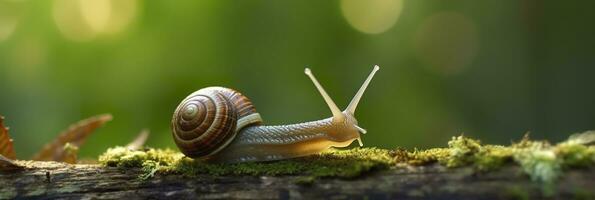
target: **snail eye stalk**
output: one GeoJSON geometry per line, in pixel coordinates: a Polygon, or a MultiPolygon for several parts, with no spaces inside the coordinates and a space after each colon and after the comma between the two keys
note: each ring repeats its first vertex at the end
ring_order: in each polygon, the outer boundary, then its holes
{"type": "Polygon", "coordinates": [[[377,71],[379,70],[379,66],[377,65],[375,65],[372,71],[362,85],[359,90],[353,98],[352,100],[345,110],[346,111],[353,115],[354,115],[356,108],[367,87],[377,71]]]}
{"type": "Polygon", "coordinates": [[[335,103],[320,84],[314,76],[309,68],[305,68],[305,73],[312,81],[324,99],[331,111],[333,115],[333,120],[336,121],[340,121],[344,120],[344,118],[343,114],[340,109],[339,109],[335,103]]]}

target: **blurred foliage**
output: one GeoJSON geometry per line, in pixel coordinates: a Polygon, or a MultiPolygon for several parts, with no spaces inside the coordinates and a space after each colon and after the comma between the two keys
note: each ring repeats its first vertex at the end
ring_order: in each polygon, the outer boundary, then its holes
{"type": "Polygon", "coordinates": [[[174,147],[169,127],[172,112],[184,96],[202,87],[218,85],[237,89],[251,98],[267,124],[284,124],[328,117],[330,112],[312,84],[303,73],[303,67],[310,67],[339,106],[345,107],[374,64],[380,65],[381,69],[364,96],[356,114],[360,124],[370,132],[362,138],[366,146],[420,148],[436,146],[461,132],[488,143],[507,144],[529,130],[536,139],[561,140],[571,133],[595,128],[595,85],[592,80],[595,70],[595,27],[591,25],[595,15],[591,10],[593,2],[517,1],[478,2],[474,1],[397,1],[385,0],[363,1],[207,1],[73,0],[32,1],[28,0],[0,0],[0,114],[6,116],[19,158],[28,158],[70,124],[84,118],[101,113],[112,113],[115,119],[96,132],[81,149],[81,157],[95,156],[111,146],[124,145],[145,127],[153,132],[147,143],[155,147],[174,147]]]}

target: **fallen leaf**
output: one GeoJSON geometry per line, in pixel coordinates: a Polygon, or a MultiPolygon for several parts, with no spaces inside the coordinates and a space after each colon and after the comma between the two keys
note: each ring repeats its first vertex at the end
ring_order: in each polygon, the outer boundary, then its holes
{"type": "Polygon", "coordinates": [[[0,156],[0,170],[5,170],[20,169],[24,167],[13,162],[12,160],[1,155],[0,156]]]}
{"type": "Polygon", "coordinates": [[[1,116],[0,117],[0,155],[2,155],[9,159],[16,159],[16,155],[13,146],[13,141],[10,137],[8,133],[8,128],[5,127],[3,123],[5,117],[1,116]]]}
{"type": "Polygon", "coordinates": [[[48,161],[64,161],[66,156],[65,146],[67,142],[77,147],[81,147],[81,146],[92,132],[113,118],[111,114],[104,114],[91,117],[80,121],[70,126],[67,130],[62,132],[55,140],[50,143],[46,144],[33,158],[33,160],[48,161]]]}
{"type": "Polygon", "coordinates": [[[131,150],[138,150],[142,148],[148,138],[149,134],[149,130],[147,129],[143,129],[132,142],[129,143],[126,147],[131,150]]]}

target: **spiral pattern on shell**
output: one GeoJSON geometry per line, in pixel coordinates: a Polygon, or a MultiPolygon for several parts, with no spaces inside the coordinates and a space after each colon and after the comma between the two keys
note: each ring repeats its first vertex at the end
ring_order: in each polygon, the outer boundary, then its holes
{"type": "Polygon", "coordinates": [[[224,148],[234,139],[239,130],[249,125],[260,124],[262,121],[250,100],[237,91],[228,88],[218,87],[209,87],[198,90],[187,97],[179,104],[174,113],[171,124],[172,132],[175,143],[186,156],[194,158],[198,158],[212,155],[224,148]]]}

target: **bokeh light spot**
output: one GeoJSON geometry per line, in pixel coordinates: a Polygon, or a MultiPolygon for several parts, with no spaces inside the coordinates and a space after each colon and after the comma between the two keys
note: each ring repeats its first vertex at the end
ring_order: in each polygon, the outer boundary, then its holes
{"type": "Polygon", "coordinates": [[[100,32],[105,29],[110,19],[111,9],[110,0],[80,0],[80,7],[83,18],[88,26],[95,32],[100,32]]]}
{"type": "Polygon", "coordinates": [[[84,41],[92,39],[99,35],[113,33],[117,33],[121,31],[128,25],[129,25],[136,15],[137,9],[137,0],[55,0],[53,10],[54,19],[58,28],[66,38],[77,41],[84,41]]]}
{"type": "Polygon", "coordinates": [[[12,34],[16,28],[17,22],[16,18],[0,16],[0,42],[5,40],[9,38],[12,34]]]}
{"type": "Polygon", "coordinates": [[[0,2],[0,42],[1,42],[9,38],[14,32],[18,24],[17,15],[14,11],[13,5],[9,4],[5,2],[0,2]]]}
{"type": "Polygon", "coordinates": [[[137,15],[137,9],[138,5],[136,0],[111,0],[111,10],[109,23],[104,32],[111,33],[116,33],[121,31],[125,28],[134,20],[137,15]]]}
{"type": "Polygon", "coordinates": [[[477,28],[473,22],[467,17],[457,12],[442,12],[433,15],[426,19],[417,30],[414,41],[414,45],[417,55],[428,69],[434,72],[445,75],[456,74],[464,70],[471,62],[477,53],[478,41],[478,37],[477,28]]]}
{"type": "Polygon", "coordinates": [[[344,16],[350,25],[359,31],[370,34],[378,34],[386,31],[393,26],[399,17],[403,6],[403,0],[397,0],[342,0],[341,3],[341,9],[344,16]]]}
{"type": "Polygon", "coordinates": [[[61,33],[67,38],[76,41],[84,41],[92,39],[96,35],[94,31],[89,28],[82,19],[82,15],[81,10],[79,5],[80,1],[74,0],[55,0],[53,7],[53,16],[57,26],[61,33]]]}

